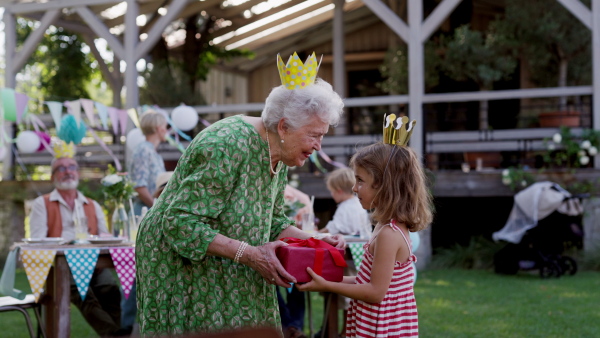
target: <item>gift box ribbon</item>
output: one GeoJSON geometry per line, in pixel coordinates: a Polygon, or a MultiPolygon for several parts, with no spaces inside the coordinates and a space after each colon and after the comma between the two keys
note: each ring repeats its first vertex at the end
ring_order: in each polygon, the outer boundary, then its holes
{"type": "Polygon", "coordinates": [[[346,267],[347,265],[343,256],[336,248],[329,244],[323,241],[314,238],[310,238],[305,240],[291,237],[286,237],[279,240],[286,242],[289,246],[298,247],[307,247],[316,249],[315,257],[315,261],[313,271],[319,275],[322,275],[323,264],[324,262],[325,250],[329,251],[333,259],[336,266],[342,267],[346,267]]]}

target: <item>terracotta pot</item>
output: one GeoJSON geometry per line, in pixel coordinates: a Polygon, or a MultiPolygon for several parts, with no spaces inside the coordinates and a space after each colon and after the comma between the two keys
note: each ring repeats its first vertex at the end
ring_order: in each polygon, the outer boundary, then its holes
{"type": "Polygon", "coordinates": [[[469,163],[470,169],[477,169],[478,163],[477,165],[478,158],[482,168],[499,168],[502,161],[502,155],[498,152],[465,152],[464,154],[465,162],[469,163]]]}
{"type": "Polygon", "coordinates": [[[581,118],[580,117],[580,112],[576,111],[555,111],[553,112],[547,112],[539,114],[539,118],[540,126],[544,128],[565,126],[568,127],[579,127],[581,118]]]}

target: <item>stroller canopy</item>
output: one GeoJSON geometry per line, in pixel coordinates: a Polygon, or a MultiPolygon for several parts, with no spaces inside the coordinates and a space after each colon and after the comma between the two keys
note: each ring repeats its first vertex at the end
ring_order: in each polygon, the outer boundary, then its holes
{"type": "Polygon", "coordinates": [[[583,211],[580,201],[577,198],[571,199],[571,194],[556,183],[546,181],[536,183],[516,194],[514,198],[514,206],[504,227],[497,232],[493,233],[492,237],[495,241],[504,240],[513,243],[518,244],[526,232],[536,226],[539,220],[543,219],[555,211],[572,216],[580,215],[583,211]]]}

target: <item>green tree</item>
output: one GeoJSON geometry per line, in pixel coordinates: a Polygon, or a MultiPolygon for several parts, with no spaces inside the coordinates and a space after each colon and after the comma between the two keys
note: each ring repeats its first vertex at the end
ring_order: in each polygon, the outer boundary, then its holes
{"type": "MultiPolygon", "coordinates": [[[[476,83],[482,91],[493,90],[493,82],[508,78],[514,71],[517,65],[517,60],[513,52],[502,42],[504,37],[499,35],[494,25],[490,25],[486,32],[472,31],[468,25],[464,25],[454,30],[453,36],[440,38],[440,44],[445,52],[442,61],[442,68],[449,77],[457,81],[465,81],[470,80],[476,83]]],[[[480,129],[487,129],[488,100],[480,100],[480,129]]]]}
{"type": "Polygon", "coordinates": [[[235,49],[229,50],[211,44],[212,33],[219,28],[220,21],[208,13],[202,12],[173,23],[173,30],[183,29],[187,32],[183,45],[175,49],[168,49],[164,37],[157,43],[151,52],[151,65],[143,74],[147,84],[140,89],[140,103],[155,104],[166,106],[174,106],[183,102],[189,105],[205,104],[204,98],[199,94],[198,82],[206,80],[210,69],[221,61],[230,59],[234,57],[252,57],[253,53],[248,51],[235,49]]]}

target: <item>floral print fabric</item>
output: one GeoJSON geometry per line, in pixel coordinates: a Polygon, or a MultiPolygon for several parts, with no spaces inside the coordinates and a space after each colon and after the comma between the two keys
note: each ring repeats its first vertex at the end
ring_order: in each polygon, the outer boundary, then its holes
{"type": "Polygon", "coordinates": [[[180,160],[174,174],[160,197],[144,219],[139,229],[136,248],[138,309],[140,329],[144,335],[157,335],[215,331],[232,328],[265,326],[280,327],[280,322],[274,285],[268,284],[255,270],[229,259],[207,255],[208,246],[218,234],[258,246],[277,239],[282,230],[292,223],[283,213],[283,195],[287,174],[287,166],[272,178],[269,169],[269,157],[266,141],[262,140],[254,127],[246,123],[241,116],[234,116],[213,124],[194,139],[180,160]]]}
{"type": "Polygon", "coordinates": [[[165,166],[162,158],[155,149],[153,144],[147,141],[142,142],[136,147],[132,157],[131,166],[129,171],[135,188],[146,186],[151,196],[157,189],[155,181],[159,174],[165,172],[165,166]]]}

